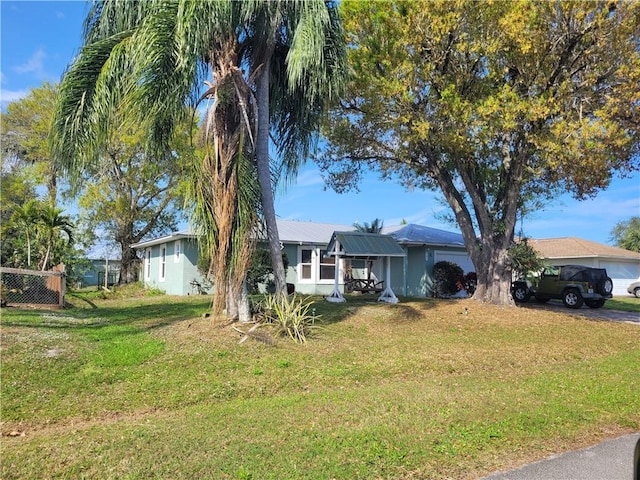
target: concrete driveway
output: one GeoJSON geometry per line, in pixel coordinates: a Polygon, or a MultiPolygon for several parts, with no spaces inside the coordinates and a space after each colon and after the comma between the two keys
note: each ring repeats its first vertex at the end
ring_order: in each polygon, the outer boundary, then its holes
{"type": "Polygon", "coordinates": [[[528,308],[543,309],[561,312],[567,314],[586,317],[596,320],[600,320],[620,322],[630,323],[640,325],[640,314],[635,312],[618,311],[605,308],[594,309],[584,306],[579,309],[571,309],[564,306],[562,302],[553,300],[546,303],[539,303],[532,299],[528,302],[520,305],[523,308],[528,308]]]}
{"type": "Polygon", "coordinates": [[[617,438],[608,440],[588,448],[552,456],[546,459],[506,472],[499,472],[483,478],[482,480],[638,480],[639,471],[634,478],[634,449],[640,440],[640,433],[635,433],[617,438]]]}

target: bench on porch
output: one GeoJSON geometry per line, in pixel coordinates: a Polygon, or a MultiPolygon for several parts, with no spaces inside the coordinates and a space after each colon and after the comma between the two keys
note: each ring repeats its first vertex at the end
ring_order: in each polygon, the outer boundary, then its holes
{"type": "Polygon", "coordinates": [[[373,279],[358,279],[350,278],[345,280],[345,291],[349,293],[351,292],[372,293],[381,293],[384,289],[384,282],[373,279]]]}

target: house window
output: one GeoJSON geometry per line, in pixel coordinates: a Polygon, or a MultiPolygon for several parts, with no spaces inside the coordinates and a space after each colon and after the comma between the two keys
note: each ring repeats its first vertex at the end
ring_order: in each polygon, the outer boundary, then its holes
{"type": "Polygon", "coordinates": [[[313,249],[303,248],[305,249],[300,249],[299,275],[300,280],[313,281],[313,274],[312,276],[313,269],[313,249]]]}
{"type": "Polygon", "coordinates": [[[324,257],[326,251],[319,248],[309,247],[301,247],[298,251],[298,281],[302,283],[329,283],[334,281],[335,277],[335,257],[324,257]]]}
{"type": "Polygon", "coordinates": [[[320,263],[320,271],[319,280],[335,280],[335,256],[325,257],[326,253],[326,250],[320,250],[320,257],[319,255],[320,263]]]}
{"type": "Polygon", "coordinates": [[[160,272],[159,279],[160,281],[164,281],[166,276],[166,245],[162,245],[160,248],[160,272]]]}
{"type": "Polygon", "coordinates": [[[146,263],[145,274],[145,278],[146,280],[150,280],[151,274],[151,258],[152,250],[153,249],[149,248],[146,251],[146,255],[145,259],[146,263]]]}
{"type": "Polygon", "coordinates": [[[182,241],[178,240],[175,242],[174,253],[174,263],[179,263],[181,254],[181,242],[182,241]]]}

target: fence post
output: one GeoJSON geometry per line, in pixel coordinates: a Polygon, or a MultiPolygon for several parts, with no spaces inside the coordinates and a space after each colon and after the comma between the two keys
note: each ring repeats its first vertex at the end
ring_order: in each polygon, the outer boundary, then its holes
{"type": "Polygon", "coordinates": [[[58,278],[59,284],[58,293],[59,291],[59,297],[58,304],[59,308],[64,308],[65,303],[66,285],[66,271],[64,263],[61,263],[56,266],[52,268],[52,271],[59,272],[58,278]]]}

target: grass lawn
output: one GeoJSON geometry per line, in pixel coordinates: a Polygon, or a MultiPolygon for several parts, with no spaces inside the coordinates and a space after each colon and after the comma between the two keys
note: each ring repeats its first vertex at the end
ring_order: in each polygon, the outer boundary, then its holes
{"type": "Polygon", "coordinates": [[[366,296],[350,297],[346,304],[333,304],[317,299],[318,328],[304,346],[281,337],[274,346],[251,340],[238,344],[239,334],[221,320],[201,317],[209,305],[208,297],[152,297],[103,299],[95,295],[71,298],[74,308],[58,311],[3,309],[1,318],[2,376],[2,451],[1,478],[226,479],[471,479],[568,449],[582,447],[605,438],[640,429],[640,327],[631,324],[593,321],[560,312],[481,305],[472,300],[402,299],[398,305],[377,304],[366,296]]]}
{"type": "Polygon", "coordinates": [[[617,296],[610,299],[605,302],[604,308],[619,310],[623,311],[636,312],[640,313],[640,298],[629,295],[630,296],[617,296]]]}

